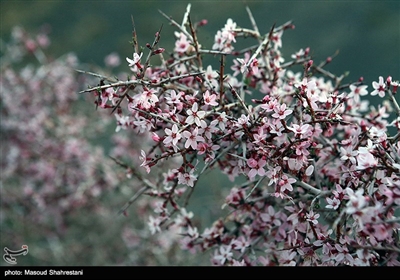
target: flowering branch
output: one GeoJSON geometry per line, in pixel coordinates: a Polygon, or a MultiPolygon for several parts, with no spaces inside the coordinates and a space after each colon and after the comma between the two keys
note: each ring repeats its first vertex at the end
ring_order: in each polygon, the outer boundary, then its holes
{"type": "Polygon", "coordinates": [[[164,60],[163,48],[159,48],[161,28],[156,32],[154,43],[145,45],[150,51],[143,66],[134,38],[136,54],[127,59],[133,78],[126,81],[113,80],[90,72],[85,73],[109,82],[81,91],[94,94],[102,108],[116,110],[117,132],[122,129],[142,136],[143,140],[130,146],[125,144],[121,157],[125,154],[138,155],[145,172],[153,174],[147,179],[137,170],[133,175],[145,186],[128,201],[128,207],[144,193],[160,202],[157,207],[150,206],[149,227],[152,234],[178,226],[183,247],[196,253],[215,248],[211,261],[216,265],[399,265],[398,246],[395,241],[399,224],[395,214],[399,207],[400,135],[399,106],[394,97],[398,84],[390,79],[372,82],[373,90],[369,93],[361,78],[357,83],[342,84],[346,75],[336,75],[325,68],[339,52],[316,66],[308,48],[298,50],[287,63],[281,53],[283,32],[294,27],[291,21],[272,29],[263,37],[250,10],[246,8],[252,28],[240,27],[231,19],[216,33],[212,47],[206,50],[198,40],[197,31],[206,22],[192,23],[189,4],[181,24],[159,11],[175,28],[175,47],[169,58],[164,60]],[[224,196],[223,208],[228,207],[231,211],[200,233],[186,210],[200,178],[211,168],[218,170],[230,179],[229,194],[224,196]],[[388,95],[398,118],[389,123],[391,106],[367,107],[361,97],[370,94],[383,98],[388,95]],[[255,40],[256,44],[236,51],[236,39],[241,36],[255,40]],[[211,65],[203,65],[202,55],[218,55],[219,63],[216,71],[211,65]],[[162,63],[158,65],[149,65],[150,57],[156,54],[160,54],[162,63]],[[303,71],[294,73],[294,65],[303,65],[303,71]],[[396,131],[393,137],[389,135],[388,125],[396,131]],[[239,186],[236,179],[245,180],[239,186]],[[124,99],[128,106],[121,106],[124,99]]]}

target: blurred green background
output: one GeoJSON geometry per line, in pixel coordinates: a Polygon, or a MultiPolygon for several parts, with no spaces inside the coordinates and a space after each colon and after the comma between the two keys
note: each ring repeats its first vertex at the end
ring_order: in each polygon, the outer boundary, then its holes
{"type": "Polygon", "coordinates": [[[188,3],[192,4],[191,16],[193,23],[202,19],[208,19],[208,25],[201,28],[198,36],[203,45],[211,48],[215,32],[223,26],[230,16],[240,27],[252,27],[245,9],[246,4],[250,8],[259,27],[261,33],[267,33],[275,22],[278,26],[292,19],[297,29],[285,32],[283,39],[283,54],[288,60],[290,55],[301,48],[310,47],[317,63],[339,50],[340,52],[328,69],[334,73],[339,74],[350,71],[349,79],[354,82],[362,75],[369,84],[380,75],[384,76],[391,75],[399,80],[400,73],[400,1],[394,1],[243,1],[223,1],[219,0],[209,1],[151,1],[103,1],[73,1],[7,1],[1,0],[1,37],[7,37],[13,25],[22,25],[29,31],[36,31],[44,24],[51,26],[52,52],[57,56],[73,50],[82,62],[94,63],[104,65],[104,56],[114,51],[118,52],[122,58],[132,55],[132,48],[129,43],[132,29],[131,16],[134,18],[140,46],[153,41],[155,32],[164,24],[160,45],[168,49],[173,46],[172,35],[175,30],[159,12],[159,9],[180,23],[188,3]]]}
{"type": "MultiPolygon", "coordinates": [[[[252,27],[245,8],[246,4],[250,8],[257,23],[261,33],[267,33],[273,24],[280,25],[290,20],[296,25],[295,30],[289,30],[283,34],[283,56],[288,60],[292,54],[302,48],[310,47],[315,62],[318,63],[339,50],[339,54],[327,68],[336,75],[349,71],[347,82],[355,82],[362,75],[371,90],[371,81],[377,81],[380,75],[386,78],[389,74],[396,80],[400,80],[400,1],[394,1],[183,1],[43,1],[9,1],[1,0],[0,5],[1,21],[0,30],[2,39],[7,41],[13,26],[20,25],[28,31],[35,33],[42,27],[51,28],[51,45],[48,51],[55,57],[72,51],[77,54],[80,62],[104,66],[104,57],[112,52],[117,52],[121,57],[123,71],[127,70],[125,57],[132,57],[132,48],[130,44],[132,28],[131,16],[133,16],[140,46],[153,42],[155,32],[163,25],[162,37],[159,46],[171,51],[174,45],[173,34],[175,30],[159,12],[159,9],[180,23],[188,3],[191,3],[191,18],[194,23],[207,18],[208,24],[200,29],[198,34],[199,40],[205,48],[211,48],[216,31],[225,25],[227,18],[231,18],[241,27],[252,27]]],[[[132,264],[183,265],[209,265],[209,255],[198,257],[176,251],[174,255],[161,257],[152,255],[155,251],[136,252],[126,247],[121,238],[121,232],[125,226],[143,226],[123,217],[118,218],[89,213],[81,213],[80,217],[70,217],[75,225],[74,229],[61,239],[55,236],[44,239],[30,235],[29,249],[37,241],[36,254],[29,254],[21,265],[128,265],[132,264]],[[80,252],[78,246],[84,246],[88,254],[82,255],[73,252],[80,252]]],[[[193,196],[191,210],[202,215],[200,219],[207,224],[213,220],[215,198],[212,186],[226,185],[230,184],[228,180],[217,175],[202,179],[200,183],[211,187],[193,196]]],[[[109,204],[112,208],[117,210],[126,202],[127,196],[117,192],[106,194],[99,203],[109,204]]],[[[23,231],[29,236],[30,230],[28,225],[23,231]]],[[[135,218],[134,206],[129,214],[135,218]]]]}

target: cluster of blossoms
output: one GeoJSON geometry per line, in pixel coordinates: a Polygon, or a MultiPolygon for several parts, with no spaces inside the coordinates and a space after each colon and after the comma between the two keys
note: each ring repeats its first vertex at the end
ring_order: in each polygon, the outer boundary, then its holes
{"type": "MultiPolygon", "coordinates": [[[[395,97],[399,85],[391,76],[365,85],[362,79],[348,84],[343,83],[345,76],[336,76],[325,69],[331,58],[315,66],[308,48],[300,49],[286,61],[281,52],[283,31],[295,28],[290,22],[270,29],[268,33],[261,34],[248,8],[252,28],[241,28],[230,18],[217,34],[211,49],[204,48],[197,40],[197,32],[207,21],[191,23],[189,6],[181,24],[166,16],[170,23],[177,28],[175,48],[169,55],[159,44],[162,30],[157,31],[153,44],[146,44],[147,54],[139,47],[135,29],[133,33],[134,54],[125,60],[130,71],[127,80],[107,74],[86,73],[101,81],[97,83],[76,76],[77,60],[72,53],[52,61],[41,51],[51,43],[43,32],[33,39],[20,28],[15,28],[1,66],[2,108],[1,117],[2,147],[2,211],[7,212],[5,224],[15,224],[21,215],[23,220],[48,226],[49,215],[59,233],[67,228],[66,214],[85,207],[104,214],[105,209],[95,201],[102,192],[127,180],[116,175],[122,166],[137,192],[120,211],[124,214],[134,201],[138,217],[147,216],[151,238],[144,233],[127,228],[121,232],[122,238],[132,251],[131,259],[135,264],[144,239],[155,243],[152,254],[168,251],[179,241],[182,248],[196,254],[211,250],[211,263],[215,265],[248,265],[351,266],[400,265],[399,227],[400,179],[400,109],[395,97]],[[218,170],[231,180],[229,192],[213,211],[223,208],[218,218],[211,225],[200,225],[190,210],[193,191],[200,186],[199,179],[205,177],[212,170],[218,170]],[[79,91],[93,94],[96,106],[115,116],[117,123],[110,157],[120,166],[108,165],[102,150],[88,142],[107,123],[103,117],[87,118],[87,110],[80,111],[75,108],[79,91]],[[33,54],[42,65],[37,68],[30,65],[16,71],[12,66],[27,54],[33,54]],[[257,45],[242,49],[235,49],[236,40],[250,37],[257,41],[257,45]],[[220,62],[216,65],[203,65],[205,56],[213,56],[220,62]],[[367,96],[377,96],[382,102],[375,107],[368,102],[367,96]],[[80,90],[81,82],[92,84],[88,90],[80,90]]],[[[109,55],[105,61],[110,67],[119,64],[118,55],[109,55]]],[[[208,185],[223,193],[228,186],[208,185]]],[[[13,241],[24,240],[24,236],[14,236],[13,241]]],[[[51,232],[53,225],[42,231],[51,232]]]]}
{"type": "Polygon", "coordinates": [[[103,192],[114,188],[120,180],[113,169],[114,162],[106,159],[102,147],[93,145],[95,135],[103,130],[109,121],[104,118],[99,118],[98,114],[92,114],[92,118],[78,110],[78,91],[82,89],[81,85],[89,80],[79,81],[77,73],[74,69],[78,64],[77,58],[72,52],[55,59],[45,54],[45,49],[50,43],[46,33],[40,33],[35,39],[20,26],[13,28],[10,42],[4,45],[2,57],[0,85],[2,93],[1,98],[1,176],[2,234],[2,241],[10,247],[16,247],[27,243],[34,250],[26,231],[21,229],[29,228],[30,233],[40,232],[40,235],[65,235],[71,224],[70,216],[83,210],[100,211],[102,206],[96,202],[103,192]]]}
{"type": "MultiPolygon", "coordinates": [[[[35,36],[19,25],[12,29],[10,41],[2,41],[0,82],[1,92],[1,116],[0,129],[2,137],[0,149],[1,187],[1,216],[2,244],[10,248],[19,248],[23,243],[29,246],[30,254],[20,263],[35,265],[76,265],[79,259],[79,265],[107,265],[111,263],[121,265],[163,265],[185,263],[188,253],[174,256],[167,252],[179,245],[176,232],[171,228],[168,235],[151,235],[141,229],[147,225],[145,221],[136,221],[134,229],[130,221],[121,216],[122,223],[112,224],[126,196],[134,195],[141,186],[127,178],[124,168],[115,168],[115,159],[126,160],[130,158],[137,159],[133,164],[140,164],[137,151],[127,152],[133,141],[141,142],[140,135],[125,135],[120,132],[108,139],[103,135],[113,124],[107,113],[94,110],[81,110],[91,97],[77,94],[86,84],[95,82],[97,78],[78,74],[76,70],[89,65],[82,64],[73,52],[57,57],[50,56],[48,30],[44,28],[35,36]],[[97,254],[98,250],[88,251],[88,247],[100,248],[103,254],[97,254]],[[110,141],[108,154],[105,150],[104,143],[110,141]],[[126,258],[124,251],[131,251],[126,258]]],[[[146,216],[158,206],[153,199],[142,199],[135,205],[138,216],[146,216]]],[[[104,58],[106,68],[101,71],[114,70],[120,63],[119,54],[111,53],[104,58]]]]}
{"type": "MultiPolygon", "coordinates": [[[[175,49],[169,56],[159,45],[162,30],[157,31],[153,44],[147,43],[147,58],[139,49],[136,31],[133,30],[134,57],[126,59],[132,72],[126,82],[103,76],[100,84],[83,91],[94,94],[97,105],[114,113],[117,124],[116,130],[131,130],[148,138],[145,144],[154,143],[145,151],[139,142],[134,144],[144,172],[134,174],[143,184],[142,194],[152,197],[159,202],[149,218],[149,226],[153,235],[176,226],[183,237],[180,246],[195,253],[210,250],[214,252],[211,260],[214,265],[297,265],[354,266],[399,265],[400,157],[400,109],[395,96],[399,84],[390,77],[372,83],[372,89],[360,79],[347,85],[343,83],[344,75],[336,76],[324,68],[333,58],[328,58],[318,65],[313,62],[309,48],[301,49],[287,61],[281,54],[283,31],[295,28],[291,22],[272,27],[266,35],[259,32],[249,9],[247,11],[253,25],[252,29],[240,28],[230,18],[222,29],[218,31],[211,49],[204,48],[197,40],[196,32],[206,21],[191,23],[189,6],[181,24],[168,17],[171,24],[177,28],[175,49]],[[212,169],[218,169],[233,182],[222,208],[229,208],[229,213],[203,230],[193,222],[193,213],[187,213],[190,198],[200,177],[212,169]],[[259,44],[236,51],[234,43],[241,37],[253,37],[259,44]],[[208,54],[219,58],[219,65],[203,65],[202,58],[208,54]],[[361,97],[370,95],[382,98],[382,103],[375,107],[361,97]],[[156,66],[149,62],[155,55],[162,62],[156,66]]],[[[138,170],[134,165],[127,170],[138,170]]]]}

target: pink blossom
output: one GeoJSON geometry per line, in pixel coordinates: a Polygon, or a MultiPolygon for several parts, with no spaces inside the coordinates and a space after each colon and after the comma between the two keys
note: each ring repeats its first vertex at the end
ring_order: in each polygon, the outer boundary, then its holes
{"type": "Polygon", "coordinates": [[[260,214],[260,218],[266,223],[270,225],[280,226],[282,223],[274,209],[270,204],[267,209],[267,213],[264,213],[260,214]]]}
{"type": "Polygon", "coordinates": [[[189,225],[188,228],[187,234],[190,238],[195,239],[199,237],[198,229],[195,227],[193,227],[189,225]]]}
{"type": "Polygon", "coordinates": [[[277,105],[274,108],[275,113],[271,115],[273,116],[272,117],[279,119],[284,119],[294,111],[290,109],[286,109],[286,104],[284,103],[285,104],[277,105]]]}
{"type": "Polygon", "coordinates": [[[111,67],[116,67],[120,65],[120,58],[118,54],[119,53],[113,52],[111,53],[105,57],[104,61],[106,65],[106,66],[111,67]]]}
{"type": "Polygon", "coordinates": [[[129,116],[122,116],[118,114],[114,114],[117,120],[117,126],[115,132],[117,132],[121,130],[121,129],[125,129],[124,130],[128,127],[130,123],[129,118],[129,116]]]}
{"type": "Polygon", "coordinates": [[[172,129],[166,128],[165,127],[165,132],[167,136],[163,141],[164,144],[167,145],[172,142],[173,145],[176,146],[178,142],[181,138],[182,136],[179,132],[179,130],[176,124],[173,124],[172,129]]]}
{"type": "Polygon", "coordinates": [[[197,179],[197,177],[193,174],[194,172],[193,168],[190,172],[181,173],[180,171],[178,174],[178,183],[180,184],[184,184],[189,186],[192,187],[194,186],[194,183],[197,179]]]}
{"type": "Polygon", "coordinates": [[[349,198],[349,200],[347,204],[346,213],[351,214],[355,213],[363,208],[367,203],[366,199],[363,195],[364,191],[362,188],[358,189],[355,193],[351,188],[346,188],[345,190],[349,198]]]}
{"type": "Polygon", "coordinates": [[[194,216],[193,212],[187,212],[186,208],[183,208],[183,206],[180,210],[180,214],[178,214],[176,218],[174,220],[175,223],[183,226],[187,226],[190,222],[190,221],[193,217],[194,216]]]}
{"type": "Polygon", "coordinates": [[[370,94],[372,95],[370,96],[378,95],[383,98],[385,95],[386,85],[382,76],[379,76],[379,82],[372,81],[372,85],[374,89],[370,94]]]}
{"type": "Polygon", "coordinates": [[[320,216],[320,214],[312,212],[314,211],[312,210],[310,210],[309,213],[306,214],[307,221],[311,222],[315,225],[319,224],[318,223],[318,219],[320,216]]]}
{"type": "Polygon", "coordinates": [[[178,32],[175,34],[178,38],[178,40],[176,40],[175,45],[175,47],[174,51],[178,53],[184,53],[187,51],[190,46],[190,41],[187,40],[187,37],[184,33],[180,32],[178,34],[178,32]]]}
{"type": "Polygon", "coordinates": [[[224,37],[226,37],[228,41],[231,41],[236,42],[235,36],[236,36],[234,29],[235,30],[237,26],[237,24],[230,18],[228,18],[226,23],[223,29],[224,37]]]}
{"type": "Polygon", "coordinates": [[[276,134],[277,136],[281,136],[284,129],[284,128],[281,121],[280,122],[280,118],[276,119],[272,119],[272,121],[268,123],[271,135],[272,134],[276,134]]]}
{"type": "Polygon", "coordinates": [[[231,242],[232,249],[237,250],[238,250],[242,253],[246,252],[245,251],[250,245],[249,241],[243,236],[241,236],[231,242]]]}
{"type": "Polygon", "coordinates": [[[191,147],[195,150],[197,149],[198,141],[205,142],[205,140],[202,136],[198,135],[198,127],[195,127],[191,132],[187,131],[184,131],[182,132],[183,136],[187,139],[185,143],[185,148],[187,148],[191,147]]]}
{"type": "Polygon", "coordinates": [[[353,84],[352,83],[349,87],[350,89],[350,93],[348,97],[350,98],[354,98],[356,103],[360,102],[360,96],[364,96],[369,94],[368,93],[367,89],[368,85],[363,85],[357,86],[353,84]]]}
{"type": "Polygon", "coordinates": [[[304,124],[300,126],[301,125],[295,124],[293,124],[288,128],[294,132],[296,136],[305,137],[310,136],[311,133],[312,135],[312,130],[311,132],[312,127],[308,124],[304,124]]]}
{"type": "Polygon", "coordinates": [[[233,255],[233,254],[231,251],[231,246],[220,246],[218,252],[217,250],[214,256],[214,259],[220,262],[221,266],[222,265],[227,261],[231,260],[233,255]]]}
{"type": "Polygon", "coordinates": [[[153,235],[158,232],[161,232],[160,223],[163,221],[159,218],[161,217],[154,218],[153,216],[149,216],[149,218],[148,225],[150,230],[153,235]]]}
{"type": "Polygon", "coordinates": [[[139,103],[146,109],[148,109],[154,106],[159,100],[156,94],[156,90],[152,89],[145,89],[140,95],[139,99],[139,103]]]}
{"type": "Polygon", "coordinates": [[[288,165],[289,169],[298,171],[299,170],[303,167],[303,163],[301,159],[297,158],[291,158],[287,159],[288,161],[288,165]]]}
{"type": "Polygon", "coordinates": [[[274,45],[274,49],[276,50],[282,47],[282,42],[281,38],[283,34],[283,30],[279,30],[281,31],[275,32],[272,34],[272,38],[271,39],[274,45]]]}
{"type": "Polygon", "coordinates": [[[214,43],[211,49],[218,50],[225,52],[230,52],[234,49],[232,43],[232,42],[236,42],[235,36],[236,36],[234,29],[236,29],[236,24],[232,19],[228,19],[223,29],[222,30],[218,30],[216,34],[214,39],[214,43]]]}
{"type": "Polygon", "coordinates": [[[291,55],[291,58],[298,60],[304,57],[305,53],[303,48],[302,48],[294,54],[291,55]]]}
{"type": "Polygon", "coordinates": [[[377,166],[378,162],[378,160],[369,152],[359,152],[357,156],[357,168],[358,170],[362,170],[373,167],[377,166]]]}
{"type": "Polygon", "coordinates": [[[340,200],[335,197],[334,196],[331,200],[331,198],[327,197],[326,199],[328,204],[327,203],[326,208],[330,209],[334,209],[334,210],[338,209],[338,208],[340,205],[340,200]]]}
{"type": "MultiPolygon", "coordinates": [[[[249,74],[253,75],[257,75],[258,73],[258,61],[256,58],[252,59],[249,63],[249,60],[250,58],[249,55],[245,56],[245,59],[238,58],[236,59],[240,64],[238,65],[238,69],[239,67],[241,73],[249,72],[249,74]]],[[[246,54],[248,54],[247,52],[246,54]]]]}
{"type": "Polygon", "coordinates": [[[204,76],[206,79],[209,84],[210,82],[210,84],[215,91],[218,91],[219,87],[219,83],[218,81],[219,75],[217,71],[213,70],[211,65],[208,65],[204,74],[204,76]]]}
{"type": "Polygon", "coordinates": [[[201,126],[201,122],[205,115],[206,114],[205,111],[198,111],[198,104],[196,103],[195,102],[192,106],[192,108],[187,110],[187,113],[188,117],[187,117],[185,122],[189,124],[190,124],[197,123],[195,124],[199,127],[201,126]]]}
{"type": "Polygon", "coordinates": [[[140,53],[140,55],[136,54],[138,53],[133,53],[133,59],[131,59],[127,57],[126,58],[127,63],[128,61],[129,67],[131,67],[138,66],[136,67],[141,68],[140,64],[140,60],[143,54],[144,53],[140,53]]]}
{"type": "Polygon", "coordinates": [[[343,261],[347,262],[349,262],[344,264],[352,265],[354,261],[354,259],[350,253],[346,245],[335,244],[335,247],[338,252],[335,257],[335,259],[337,262],[338,263],[343,263],[343,261]]]}
{"type": "Polygon", "coordinates": [[[345,147],[340,147],[340,150],[342,155],[340,159],[343,161],[351,160],[350,161],[351,163],[355,165],[356,163],[356,156],[358,155],[358,151],[356,150],[352,150],[352,147],[348,147],[344,148],[345,147]]]}
{"type": "Polygon", "coordinates": [[[277,166],[271,169],[271,167],[266,173],[267,177],[271,178],[268,184],[268,185],[272,185],[273,183],[277,183],[280,177],[280,174],[281,166],[277,166]]]}
{"type": "Polygon", "coordinates": [[[248,174],[249,178],[252,180],[256,175],[263,176],[265,175],[265,169],[263,168],[266,164],[266,160],[265,160],[261,158],[258,160],[257,160],[253,158],[249,158],[247,161],[248,166],[251,168],[251,169],[248,174]]]}
{"type": "Polygon", "coordinates": [[[296,262],[294,259],[296,255],[296,251],[288,250],[281,250],[278,257],[279,258],[279,262],[281,266],[296,266],[296,262]]]}
{"type": "Polygon", "coordinates": [[[225,201],[226,205],[229,205],[236,206],[241,204],[245,196],[245,193],[243,189],[239,189],[235,187],[233,187],[232,189],[231,187],[230,193],[226,196],[225,201]]]}
{"type": "Polygon", "coordinates": [[[292,178],[290,178],[286,175],[284,173],[284,176],[283,174],[277,184],[280,189],[281,194],[282,193],[286,190],[290,191],[294,191],[293,190],[292,184],[296,182],[296,179],[292,178]]]}
{"type": "Polygon", "coordinates": [[[203,94],[204,102],[207,105],[214,106],[218,106],[218,103],[216,102],[217,96],[215,94],[211,94],[211,96],[209,90],[208,90],[203,94]]]}
{"type": "Polygon", "coordinates": [[[272,99],[267,102],[268,103],[264,103],[261,105],[261,109],[262,108],[268,112],[275,111],[280,109],[279,106],[278,100],[274,99],[272,99]]]}
{"type": "Polygon", "coordinates": [[[213,135],[218,131],[218,128],[215,127],[215,123],[210,123],[210,125],[206,125],[208,124],[204,121],[202,121],[201,124],[201,128],[199,128],[199,134],[202,134],[207,137],[207,139],[211,140],[213,135]]]}
{"type": "Polygon", "coordinates": [[[146,172],[148,173],[150,172],[150,168],[148,164],[149,164],[149,160],[146,156],[146,154],[144,150],[141,150],[141,156],[140,154],[139,158],[142,162],[140,166],[145,168],[146,172]]]}
{"type": "Polygon", "coordinates": [[[221,130],[224,131],[226,127],[227,119],[226,114],[225,112],[221,112],[223,113],[219,114],[217,118],[212,121],[211,120],[211,125],[216,126],[218,125],[221,130]]]}
{"type": "Polygon", "coordinates": [[[181,99],[184,93],[180,91],[177,94],[175,90],[171,90],[169,93],[169,96],[166,96],[165,99],[166,99],[168,104],[175,108],[179,111],[181,111],[183,107],[183,103],[182,103],[181,99]]]}

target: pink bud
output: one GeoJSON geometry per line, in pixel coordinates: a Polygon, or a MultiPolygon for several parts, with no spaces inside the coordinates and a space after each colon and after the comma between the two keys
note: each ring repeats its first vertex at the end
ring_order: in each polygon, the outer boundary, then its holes
{"type": "Polygon", "coordinates": [[[326,62],[326,63],[330,63],[332,61],[332,57],[327,57],[326,62]]]}
{"type": "Polygon", "coordinates": [[[204,19],[202,20],[198,23],[198,26],[203,26],[209,23],[208,22],[206,19],[204,19]]]}
{"type": "Polygon", "coordinates": [[[399,84],[400,83],[396,81],[392,81],[391,83],[392,89],[392,93],[395,94],[396,94],[399,84]]]}
{"type": "Polygon", "coordinates": [[[389,75],[386,79],[386,83],[388,87],[390,86],[392,81],[392,77],[390,76],[389,75]]]}
{"type": "Polygon", "coordinates": [[[153,141],[158,142],[160,142],[160,137],[154,132],[153,131],[152,136],[153,141]]]}
{"type": "Polygon", "coordinates": [[[27,39],[25,42],[25,48],[30,52],[34,52],[36,50],[37,46],[36,42],[35,41],[31,39],[27,39]]]}
{"type": "Polygon", "coordinates": [[[40,34],[36,36],[37,43],[38,43],[40,47],[45,48],[49,46],[50,45],[50,41],[48,37],[46,37],[48,36],[44,34],[40,34]]]}
{"type": "Polygon", "coordinates": [[[283,30],[290,29],[295,29],[295,25],[291,24],[292,23],[289,23],[285,24],[283,28],[285,29],[283,30]]]}
{"type": "Polygon", "coordinates": [[[159,54],[164,52],[166,50],[163,48],[159,48],[153,52],[155,54],[159,54]]]}
{"type": "Polygon", "coordinates": [[[249,158],[247,161],[248,166],[252,168],[255,168],[257,166],[258,162],[258,161],[253,158],[249,158]]]}

